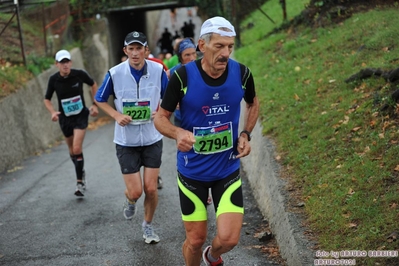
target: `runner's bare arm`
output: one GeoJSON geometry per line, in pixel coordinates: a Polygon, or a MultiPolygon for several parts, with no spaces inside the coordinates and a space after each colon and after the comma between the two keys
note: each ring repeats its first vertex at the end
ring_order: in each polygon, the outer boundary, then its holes
{"type": "Polygon", "coordinates": [[[183,152],[186,152],[192,149],[193,144],[195,143],[195,139],[192,132],[183,129],[172,124],[170,120],[172,113],[160,107],[156,115],[155,114],[154,122],[155,126],[160,133],[165,136],[176,140],[177,149],[183,152]]]}

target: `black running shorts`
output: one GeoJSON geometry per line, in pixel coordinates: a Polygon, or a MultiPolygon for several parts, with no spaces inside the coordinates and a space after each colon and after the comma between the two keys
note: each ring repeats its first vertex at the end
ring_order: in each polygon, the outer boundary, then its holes
{"type": "Polygon", "coordinates": [[[141,166],[152,168],[160,168],[161,164],[162,151],[163,145],[163,139],[151,145],[147,146],[133,147],[129,147],[123,146],[116,144],[116,153],[120,166],[122,174],[130,174],[135,173],[140,171],[141,166]]]}
{"type": "Polygon", "coordinates": [[[63,114],[59,115],[59,123],[62,131],[65,137],[67,138],[73,135],[74,128],[75,129],[86,129],[88,126],[88,119],[90,112],[88,108],[84,108],[81,113],[71,116],[67,117],[63,114]]]}
{"type": "Polygon", "coordinates": [[[206,182],[199,181],[187,178],[178,173],[177,180],[179,191],[179,195],[181,208],[182,220],[187,222],[192,221],[207,221],[207,212],[206,208],[209,188],[210,190],[211,188],[212,198],[217,218],[220,214],[227,213],[244,213],[242,187],[242,182],[239,173],[239,169],[225,178],[216,181],[206,182]]]}

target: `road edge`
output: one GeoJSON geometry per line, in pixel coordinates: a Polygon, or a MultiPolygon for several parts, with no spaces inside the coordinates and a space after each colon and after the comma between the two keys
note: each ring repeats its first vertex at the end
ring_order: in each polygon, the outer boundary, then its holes
{"type": "MultiPolygon", "coordinates": [[[[273,144],[267,137],[263,136],[261,124],[259,120],[252,133],[251,148],[251,154],[247,157],[241,160],[242,167],[246,174],[261,212],[269,222],[270,226],[278,244],[281,255],[287,262],[288,266],[313,265],[314,257],[313,250],[310,248],[315,244],[305,237],[305,228],[301,224],[302,218],[298,215],[287,210],[288,195],[285,189],[285,181],[280,178],[280,167],[274,158],[275,149],[273,144]]],[[[243,101],[241,107],[242,108],[241,121],[243,121],[245,105],[243,101]]]]}

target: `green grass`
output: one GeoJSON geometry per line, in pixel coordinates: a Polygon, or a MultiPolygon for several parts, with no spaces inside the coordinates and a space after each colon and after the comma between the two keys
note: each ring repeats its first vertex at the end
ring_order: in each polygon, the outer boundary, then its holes
{"type": "MultiPolygon", "coordinates": [[[[399,144],[398,108],[389,97],[396,88],[381,78],[370,78],[357,83],[346,84],[344,80],[366,67],[379,68],[388,71],[399,67],[398,44],[399,28],[394,26],[399,23],[398,4],[388,8],[380,8],[364,13],[357,13],[341,23],[322,28],[309,29],[303,26],[266,37],[275,27],[281,25],[282,12],[277,0],[268,2],[261,8],[277,22],[275,26],[259,11],[253,13],[242,24],[241,36],[243,47],[235,51],[235,58],[250,67],[253,73],[261,106],[260,118],[264,135],[275,140],[284,174],[289,176],[294,186],[301,191],[302,198],[306,203],[305,210],[310,228],[317,234],[319,249],[340,251],[345,250],[398,250],[398,242],[389,242],[386,238],[394,231],[398,231],[399,211],[399,144]],[[379,111],[384,104],[389,104],[388,112],[379,111]],[[253,28],[247,28],[248,23],[254,23],[253,28]]],[[[299,14],[308,1],[291,0],[286,2],[290,19],[299,14]]],[[[385,265],[393,260],[369,258],[357,259],[357,265],[373,265],[378,262],[385,265]]]]}

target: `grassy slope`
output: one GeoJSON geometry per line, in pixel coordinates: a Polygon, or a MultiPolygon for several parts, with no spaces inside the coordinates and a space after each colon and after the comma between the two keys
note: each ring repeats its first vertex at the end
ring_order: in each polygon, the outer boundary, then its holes
{"type": "MultiPolygon", "coordinates": [[[[282,13],[277,0],[271,0],[261,8],[277,22],[274,26],[259,10],[250,15],[242,25],[242,37],[243,47],[235,51],[235,58],[250,67],[254,75],[258,94],[261,102],[261,118],[264,134],[276,140],[280,163],[284,167],[283,176],[289,176],[293,187],[299,191],[304,202],[309,226],[317,236],[320,249],[329,251],[354,250],[398,250],[398,243],[386,238],[393,232],[398,231],[399,205],[399,132],[397,116],[399,109],[388,97],[395,88],[381,78],[367,79],[362,82],[348,84],[343,81],[367,66],[389,70],[397,68],[399,61],[397,39],[399,35],[399,24],[398,5],[383,9],[379,8],[365,13],[357,13],[340,24],[314,29],[302,27],[265,37],[276,25],[281,25],[282,13]],[[390,104],[390,113],[381,113],[382,104],[390,104]],[[246,29],[249,23],[255,24],[252,28],[246,29]]],[[[308,1],[287,0],[289,18],[298,15],[308,1]]],[[[377,261],[386,265],[393,263],[393,259],[357,258],[358,265],[374,265],[377,261]]]]}
{"type": "Polygon", "coordinates": [[[12,17],[14,13],[0,13],[0,29],[4,31],[0,37],[0,100],[11,93],[13,93],[26,84],[32,78],[50,67],[54,62],[53,56],[44,56],[44,43],[41,22],[32,21],[26,18],[21,13],[21,25],[25,52],[26,68],[24,65],[24,61],[21,52],[21,48],[18,24],[16,16],[12,17]],[[9,23],[8,27],[2,28],[9,23]]]}

